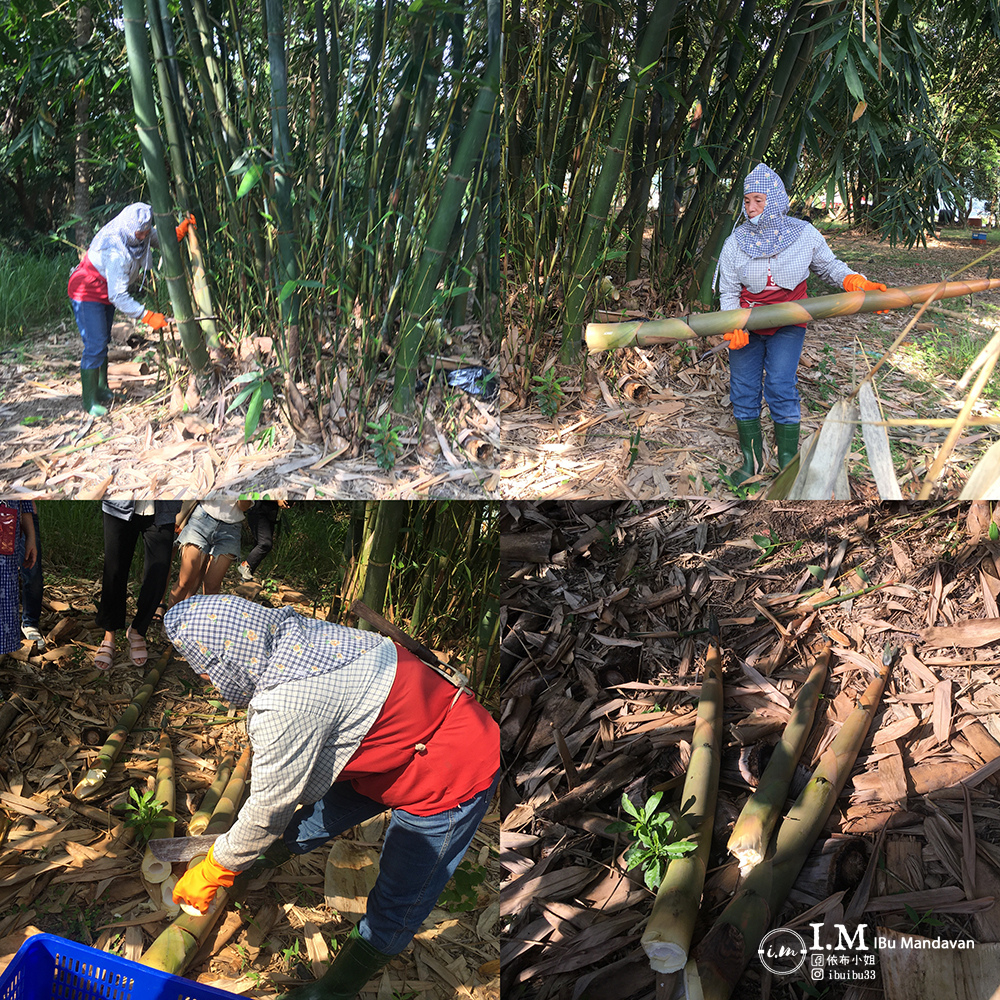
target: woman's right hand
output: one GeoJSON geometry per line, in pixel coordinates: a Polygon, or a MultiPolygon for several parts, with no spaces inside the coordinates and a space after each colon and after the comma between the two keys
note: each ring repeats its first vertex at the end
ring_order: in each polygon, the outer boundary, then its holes
{"type": "Polygon", "coordinates": [[[743,348],[749,343],[749,334],[747,330],[737,329],[723,334],[723,339],[729,342],[729,350],[737,350],[743,348]]]}

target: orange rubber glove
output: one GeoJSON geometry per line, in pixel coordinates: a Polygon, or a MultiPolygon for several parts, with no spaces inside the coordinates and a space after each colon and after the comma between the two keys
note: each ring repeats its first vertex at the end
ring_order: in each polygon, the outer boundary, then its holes
{"type": "Polygon", "coordinates": [[[154,312],[147,310],[142,317],[142,321],[154,329],[159,329],[164,328],[167,324],[166,318],[163,314],[154,312]]]}
{"type": "Polygon", "coordinates": [[[887,285],[880,283],[871,282],[861,274],[857,273],[849,273],[845,278],[843,284],[844,289],[849,292],[856,291],[879,290],[883,291],[887,290],[887,285]]]}
{"type": "Polygon", "coordinates": [[[238,873],[228,870],[215,862],[212,846],[204,860],[184,873],[177,882],[173,892],[173,899],[175,903],[192,907],[202,914],[206,913],[219,887],[231,887],[238,873]]]}
{"type": "Polygon", "coordinates": [[[176,228],[176,235],[178,242],[182,241],[187,232],[188,228],[196,228],[196,222],[194,214],[189,214],[176,228]]]}
{"type": "Polygon", "coordinates": [[[747,330],[738,329],[723,334],[723,339],[729,342],[729,350],[737,350],[743,348],[749,343],[749,334],[747,330]]]}

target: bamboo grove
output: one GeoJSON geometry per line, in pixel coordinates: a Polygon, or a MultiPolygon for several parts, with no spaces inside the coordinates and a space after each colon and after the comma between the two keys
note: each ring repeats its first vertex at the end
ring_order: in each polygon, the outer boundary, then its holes
{"type": "Polygon", "coordinates": [[[542,332],[561,329],[563,361],[576,358],[584,325],[592,316],[598,277],[610,273],[624,281],[649,276],[663,297],[711,307],[716,256],[738,215],[744,174],[761,159],[779,171],[800,210],[817,195],[840,196],[853,210],[852,224],[869,226],[893,240],[913,243],[931,229],[940,195],[961,200],[973,186],[997,190],[997,140],[988,125],[995,82],[975,67],[995,61],[1000,34],[997,4],[897,2],[848,3],[640,0],[633,4],[528,5],[511,0],[502,93],[508,186],[505,270],[531,357],[542,332]],[[970,70],[964,78],[951,71],[952,61],[970,70]]]}
{"type": "MultiPolygon", "coordinates": [[[[19,0],[5,9],[1,46],[34,53],[21,72],[0,82],[0,90],[17,95],[0,141],[0,173],[30,183],[50,163],[49,183],[59,190],[54,174],[71,164],[77,177],[75,209],[85,222],[75,233],[81,253],[97,226],[130,199],[150,202],[160,231],[167,234],[174,218],[192,211],[199,222],[182,248],[163,238],[161,307],[175,317],[189,365],[203,371],[218,340],[274,336],[281,371],[308,385],[318,411],[345,378],[352,384],[360,426],[391,382],[395,411],[413,410],[418,379],[434,371],[442,330],[473,322],[496,339],[500,235],[498,97],[502,11],[498,0],[470,4],[262,0],[246,6],[230,0],[123,0],[117,14],[80,1],[57,7],[44,0],[19,0]]],[[[43,196],[25,187],[24,213],[43,196]]]]}

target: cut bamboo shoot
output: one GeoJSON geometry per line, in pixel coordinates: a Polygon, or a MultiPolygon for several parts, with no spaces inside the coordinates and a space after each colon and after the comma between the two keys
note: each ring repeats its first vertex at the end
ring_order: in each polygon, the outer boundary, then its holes
{"type": "Polygon", "coordinates": [[[147,674],[143,685],[133,700],[123,713],[116,727],[109,736],[94,764],[74,789],[73,793],[77,798],[84,799],[94,796],[102,786],[110,769],[121,750],[127,738],[160,680],[162,673],[170,661],[173,650],[169,647],[147,674]]]}
{"type": "MultiPolygon", "coordinates": [[[[156,800],[161,804],[161,816],[164,817],[155,827],[150,835],[149,840],[173,837],[174,825],[175,789],[172,751],[168,734],[164,729],[161,736],[155,795],[156,800]]],[[[161,883],[169,877],[172,869],[170,863],[156,858],[147,844],[141,867],[142,873],[150,883],[161,883]]]]}
{"type": "Polygon", "coordinates": [[[226,788],[233,769],[233,753],[227,753],[218,767],[215,779],[203,798],[199,810],[193,815],[191,820],[187,825],[188,836],[195,836],[203,834],[208,825],[215,808],[218,804],[226,788]]]}
{"type": "Polygon", "coordinates": [[[713,640],[708,649],[690,760],[682,792],[680,816],[691,827],[697,850],[671,861],[664,875],[642,941],[651,966],[656,972],[673,972],[683,968],[687,958],[702,893],[710,848],[717,795],[720,764],[723,710],[722,658],[718,647],[713,640]]]}
{"type": "Polygon", "coordinates": [[[812,727],[817,703],[826,679],[832,645],[827,641],[812,657],[812,669],[799,691],[790,718],[761,778],[757,788],[744,807],[730,837],[728,849],[736,858],[743,876],[763,860],[772,833],[782,812],[794,772],[812,727]]]}
{"type": "Polygon", "coordinates": [[[750,871],[737,894],[699,944],[685,969],[685,985],[688,997],[702,997],[706,1000],[727,1000],[770,925],[784,903],[835,803],[846,782],[878,706],[890,668],[884,665],[859,699],[837,735],[822,756],[808,784],[778,828],[775,853],[750,871]]]}

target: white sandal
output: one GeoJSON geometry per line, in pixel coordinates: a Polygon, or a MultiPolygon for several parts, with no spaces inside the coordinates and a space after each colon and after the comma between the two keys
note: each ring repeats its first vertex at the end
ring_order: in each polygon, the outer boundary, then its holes
{"type": "Polygon", "coordinates": [[[145,638],[133,628],[129,627],[126,634],[130,649],[130,661],[136,666],[141,667],[146,664],[148,657],[148,653],[146,645],[145,638]]]}
{"type": "Polygon", "coordinates": [[[113,639],[105,639],[102,643],[98,651],[95,656],[94,666],[99,670],[106,671],[112,666],[115,652],[115,644],[113,639]]]}

